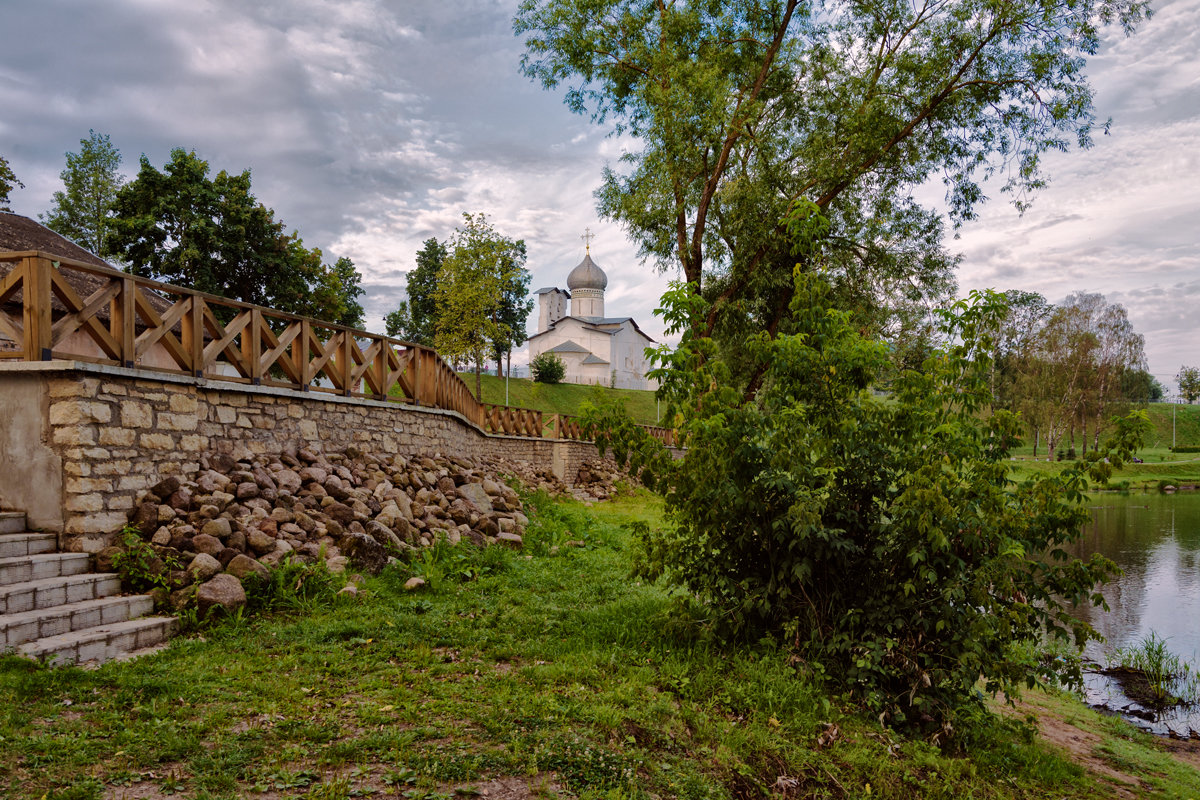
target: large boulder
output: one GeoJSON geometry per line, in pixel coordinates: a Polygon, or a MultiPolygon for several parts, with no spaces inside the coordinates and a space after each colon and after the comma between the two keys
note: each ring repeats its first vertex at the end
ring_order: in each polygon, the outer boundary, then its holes
{"type": "Polygon", "coordinates": [[[378,542],[372,537],[364,533],[346,532],[339,541],[338,545],[341,552],[362,569],[373,574],[378,574],[387,565],[388,555],[383,545],[378,542]]]}
{"type": "Polygon", "coordinates": [[[226,571],[241,580],[250,574],[256,574],[263,578],[269,577],[269,570],[262,564],[258,561],[243,554],[239,554],[232,559],[226,567],[226,571]]]}
{"type": "Polygon", "coordinates": [[[187,570],[193,582],[200,583],[208,580],[222,571],[222,565],[216,557],[207,553],[199,552],[191,561],[187,570]]]}
{"type": "Polygon", "coordinates": [[[482,484],[474,483],[465,483],[457,488],[458,495],[467,501],[479,511],[485,513],[489,513],[493,511],[493,507],[491,499],[482,484]]]}
{"type": "Polygon", "coordinates": [[[200,617],[204,618],[221,611],[229,613],[246,605],[246,595],[241,583],[234,575],[227,573],[220,573],[197,587],[195,598],[200,617]]]}

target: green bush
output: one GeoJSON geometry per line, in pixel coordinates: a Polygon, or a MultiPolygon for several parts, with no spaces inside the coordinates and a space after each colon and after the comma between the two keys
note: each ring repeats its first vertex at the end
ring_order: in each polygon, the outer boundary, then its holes
{"type": "Polygon", "coordinates": [[[1189,445],[1187,446],[1177,446],[1169,448],[1173,453],[1200,453],[1200,446],[1189,445]]]}
{"type": "Polygon", "coordinates": [[[543,352],[530,361],[530,366],[534,381],[542,383],[553,384],[560,383],[565,376],[565,364],[557,354],[550,352],[543,352]]]}
{"type": "Polygon", "coordinates": [[[681,414],[685,457],[675,462],[631,426],[618,427],[619,449],[666,489],[670,526],[645,536],[639,574],[673,581],[709,606],[719,634],[744,639],[772,638],[787,649],[792,662],[840,687],[893,724],[920,725],[934,738],[943,741],[974,696],[981,675],[992,692],[1059,679],[1061,670],[1078,670],[1078,664],[1017,657],[1015,645],[1047,636],[1084,643],[1098,634],[1069,613],[1071,604],[1104,601],[1095,590],[1116,568],[1099,554],[1082,563],[1065,552],[1089,516],[1082,502],[1090,479],[1102,479],[1131,452],[1147,422],[1140,411],[1118,424],[1118,441],[1055,474],[1039,474],[1015,488],[1008,479],[1007,453],[1017,443],[1019,420],[1007,412],[986,415],[992,332],[1002,318],[1003,297],[979,292],[945,316],[945,341],[958,343],[894,379],[891,397],[877,397],[870,389],[888,365],[887,345],[861,336],[849,313],[832,309],[828,284],[797,271],[793,304],[794,334],[755,338],[748,347],[758,391],[735,387],[713,341],[695,337],[692,320],[705,313],[704,301],[680,286],[662,300],[672,331],[683,336],[679,349],[659,353],[662,393],[681,414]]]}

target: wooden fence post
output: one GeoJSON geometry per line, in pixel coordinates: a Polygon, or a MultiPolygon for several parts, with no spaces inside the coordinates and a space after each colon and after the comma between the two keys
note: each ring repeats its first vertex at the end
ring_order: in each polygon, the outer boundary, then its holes
{"type": "Polygon", "coordinates": [[[23,292],[23,309],[25,341],[24,346],[27,361],[52,361],[51,275],[49,271],[53,268],[50,260],[36,256],[25,258],[25,274],[23,292]]]}

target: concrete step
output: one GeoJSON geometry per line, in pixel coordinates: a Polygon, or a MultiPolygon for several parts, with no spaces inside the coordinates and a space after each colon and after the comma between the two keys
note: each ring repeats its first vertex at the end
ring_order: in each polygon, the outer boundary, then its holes
{"type": "Polygon", "coordinates": [[[57,536],[53,534],[21,532],[0,534],[0,558],[6,558],[54,552],[57,548],[57,536]]]}
{"type": "Polygon", "coordinates": [[[0,511],[0,534],[20,532],[25,530],[27,524],[25,512],[8,511],[0,511]]]}
{"type": "Polygon", "coordinates": [[[102,663],[134,651],[152,647],[167,640],[178,624],[174,617],[148,617],[115,623],[45,638],[23,644],[16,649],[18,654],[50,662],[55,665],[82,664],[89,662],[102,663]]]}
{"type": "Polygon", "coordinates": [[[122,590],[119,576],[113,573],[90,573],[28,581],[0,587],[0,614],[14,614],[116,595],[122,590]]]}
{"type": "Polygon", "coordinates": [[[71,632],[125,621],[143,616],[153,611],[153,600],[147,595],[109,597],[7,615],[0,615],[0,649],[13,648],[24,643],[71,632]]]}
{"type": "Polygon", "coordinates": [[[75,575],[88,572],[91,567],[91,555],[84,553],[50,553],[6,558],[0,558],[0,586],[4,586],[48,578],[75,575]]]}

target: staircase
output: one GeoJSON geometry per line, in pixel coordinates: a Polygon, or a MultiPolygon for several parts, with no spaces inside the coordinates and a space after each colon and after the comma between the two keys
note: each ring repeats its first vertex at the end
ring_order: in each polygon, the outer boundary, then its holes
{"type": "Polygon", "coordinates": [[[99,663],[127,656],[166,642],[177,624],[172,617],[146,617],[154,608],[149,595],[122,596],[119,576],[113,573],[92,573],[92,557],[86,553],[57,553],[57,535],[27,532],[24,512],[0,512],[0,652],[13,652],[57,665],[99,663]]]}

